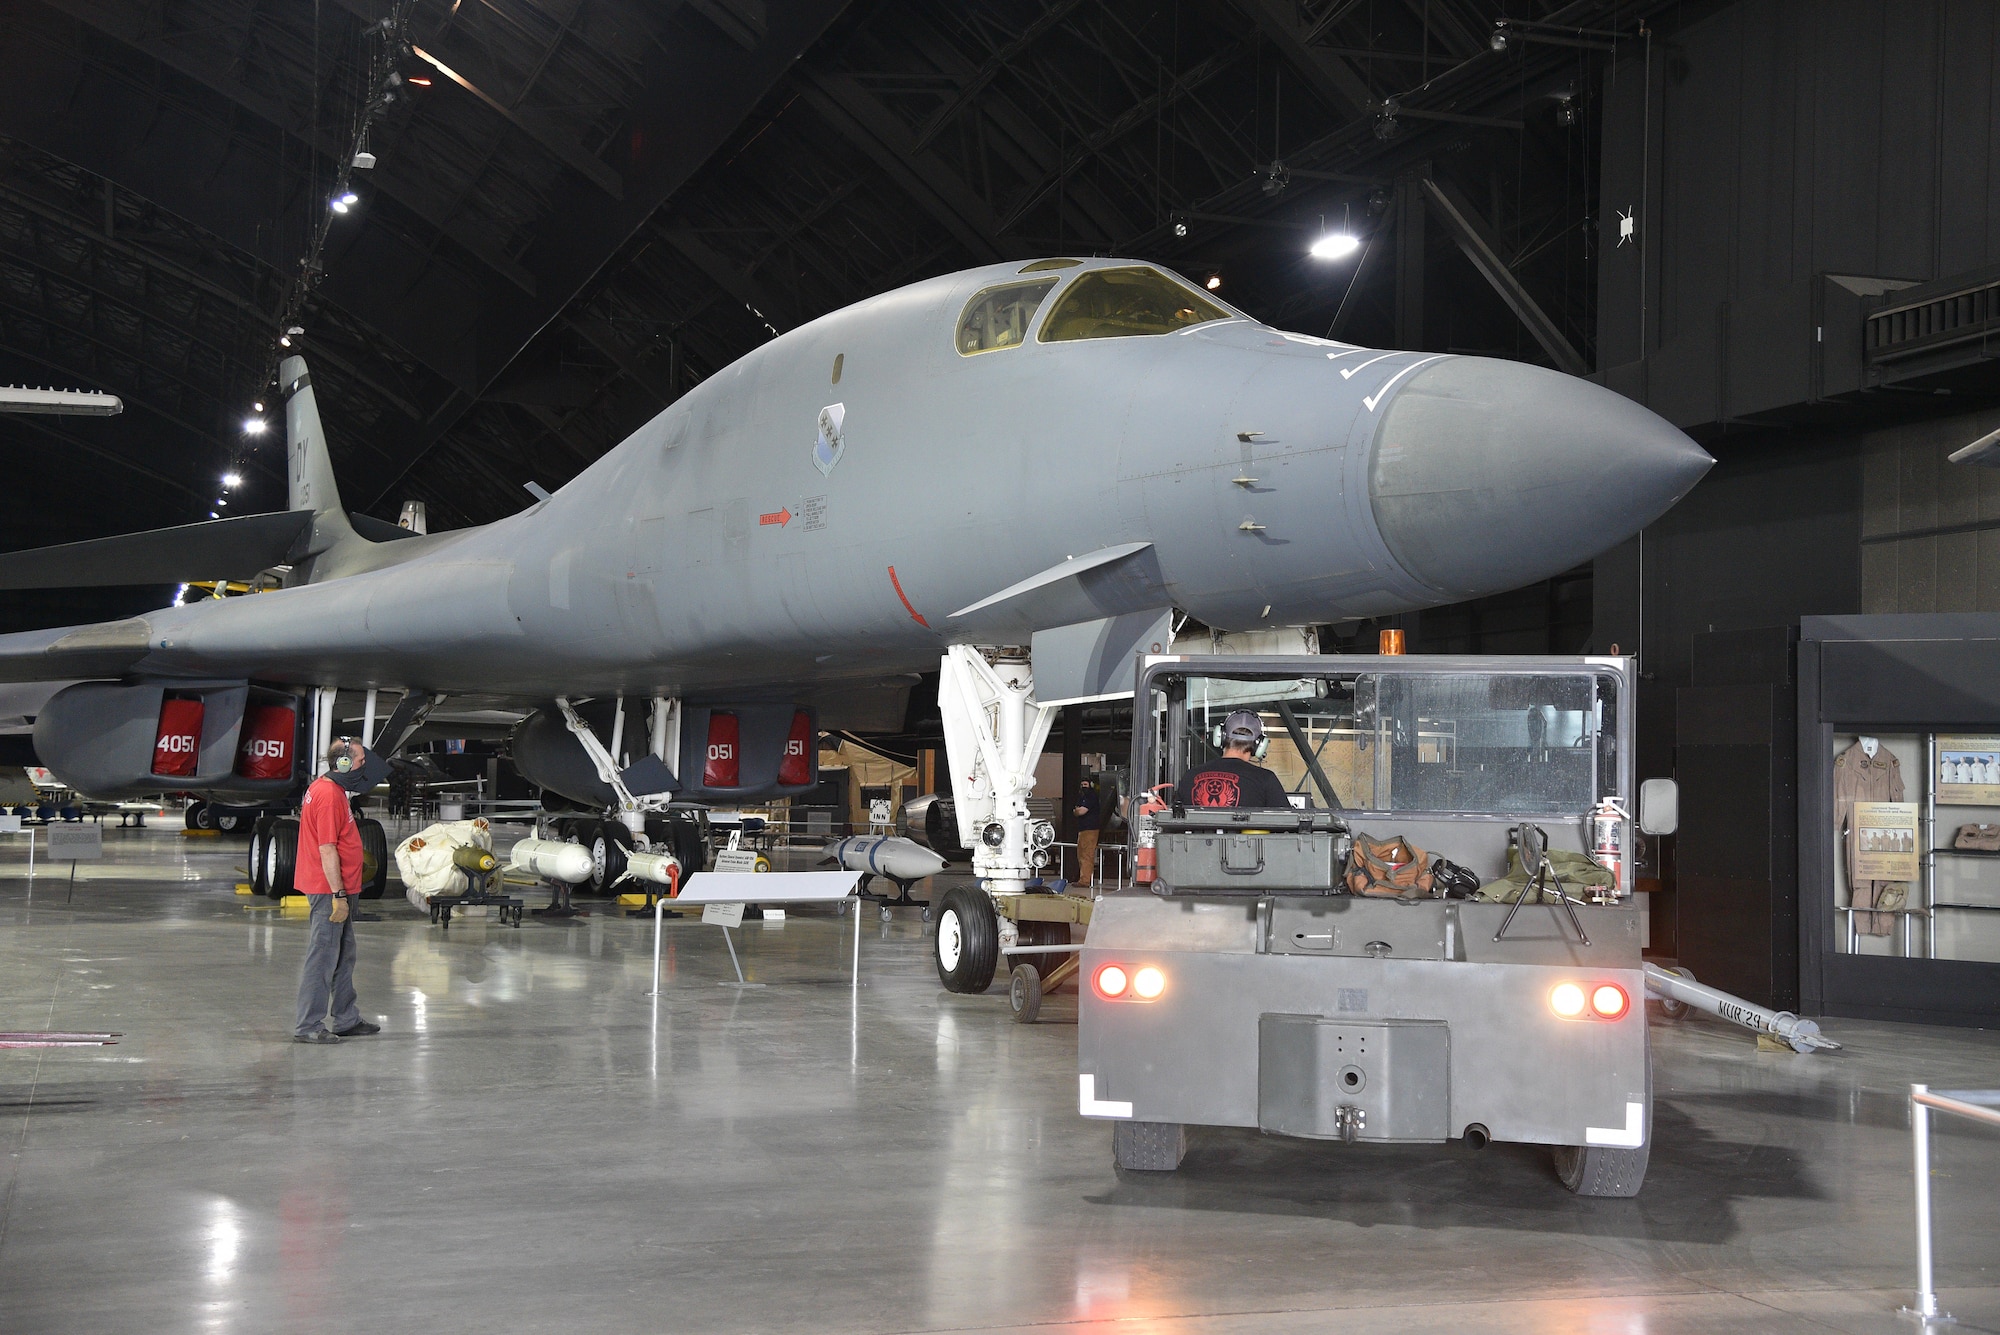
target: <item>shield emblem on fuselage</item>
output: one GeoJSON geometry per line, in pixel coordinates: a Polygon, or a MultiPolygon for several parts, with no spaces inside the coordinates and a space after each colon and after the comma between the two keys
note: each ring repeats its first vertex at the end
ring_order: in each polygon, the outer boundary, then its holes
{"type": "Polygon", "coordinates": [[[844,451],[844,403],[822,407],[818,415],[818,434],[813,453],[813,461],[823,475],[829,475],[844,451]]]}

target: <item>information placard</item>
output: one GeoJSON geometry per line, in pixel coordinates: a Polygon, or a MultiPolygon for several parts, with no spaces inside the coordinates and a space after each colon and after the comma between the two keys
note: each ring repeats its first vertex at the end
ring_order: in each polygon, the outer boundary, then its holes
{"type": "Polygon", "coordinates": [[[740,927],[743,919],[745,905],[739,901],[734,903],[711,903],[704,906],[702,920],[704,924],[718,925],[727,928],[740,927]]]}
{"type": "Polygon", "coordinates": [[[719,873],[756,873],[758,855],[754,850],[742,849],[725,849],[716,851],[714,870],[719,873]]]}
{"type": "Polygon", "coordinates": [[[1919,875],[1918,804],[1857,802],[1853,808],[1857,850],[1854,879],[1891,882],[1916,880],[1919,875]]]}

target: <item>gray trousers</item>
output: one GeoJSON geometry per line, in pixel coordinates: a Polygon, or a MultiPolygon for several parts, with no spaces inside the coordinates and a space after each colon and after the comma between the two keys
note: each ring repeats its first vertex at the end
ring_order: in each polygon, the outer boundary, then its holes
{"type": "MultiPolygon", "coordinates": [[[[331,1021],[324,1026],[335,1032],[351,1027],[361,1020],[356,992],[352,980],[356,948],[352,917],[338,925],[331,921],[332,895],[314,895],[310,897],[309,943],[298,992],[295,1034],[306,1035],[322,1027],[331,1010],[331,1021]]],[[[352,900],[348,901],[351,915],[354,911],[352,900]]]]}

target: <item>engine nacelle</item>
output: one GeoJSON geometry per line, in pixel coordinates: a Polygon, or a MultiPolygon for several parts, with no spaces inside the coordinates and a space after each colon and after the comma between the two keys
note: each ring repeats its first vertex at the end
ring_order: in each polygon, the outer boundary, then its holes
{"type": "MultiPolygon", "coordinates": [[[[806,793],[818,786],[817,715],[814,709],[789,703],[756,702],[741,704],[687,705],[682,708],[679,751],[671,791],[677,799],[702,802],[729,802],[806,793]]],[[[512,733],[510,749],[515,768],[532,784],[592,808],[614,806],[615,797],[558,710],[542,708],[527,716],[512,733]]],[[[645,712],[629,705],[618,762],[641,760],[647,735],[645,712]]],[[[577,714],[607,746],[611,737],[615,707],[611,701],[595,700],[576,707],[577,714]]],[[[634,791],[643,795],[648,789],[635,784],[634,791]]]]}
{"type": "Polygon", "coordinates": [[[35,754],[61,781],[83,794],[110,799],[185,791],[211,798],[248,804],[282,799],[291,793],[304,773],[305,713],[296,695],[239,682],[82,682],[52,696],[37,715],[34,727],[35,754]]]}

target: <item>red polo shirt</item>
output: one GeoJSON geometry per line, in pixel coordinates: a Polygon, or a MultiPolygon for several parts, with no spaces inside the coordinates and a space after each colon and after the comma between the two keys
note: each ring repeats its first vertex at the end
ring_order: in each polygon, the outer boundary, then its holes
{"type": "Polygon", "coordinates": [[[348,894],[357,894],[362,887],[363,849],[346,792],[329,777],[323,776],[311,784],[302,803],[294,877],[295,890],[306,895],[331,894],[321,863],[319,847],[330,843],[337,847],[343,885],[348,894]]]}

